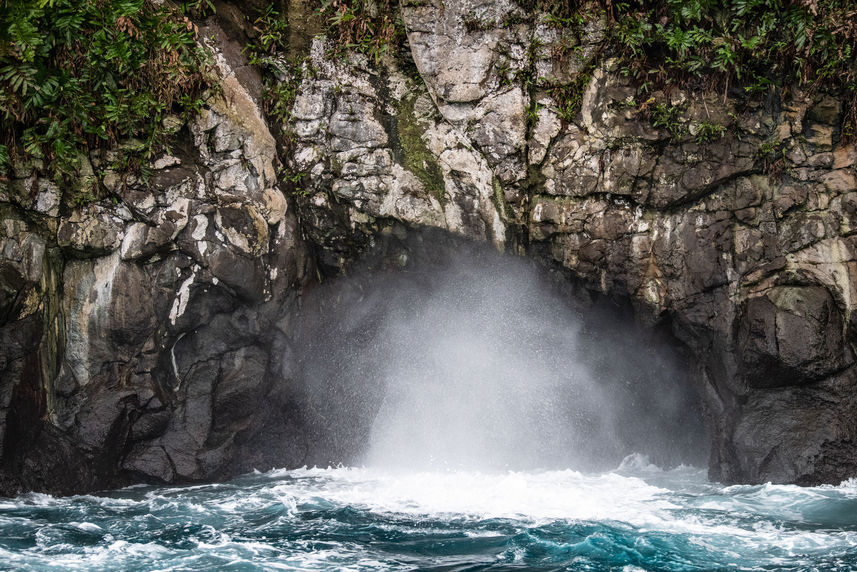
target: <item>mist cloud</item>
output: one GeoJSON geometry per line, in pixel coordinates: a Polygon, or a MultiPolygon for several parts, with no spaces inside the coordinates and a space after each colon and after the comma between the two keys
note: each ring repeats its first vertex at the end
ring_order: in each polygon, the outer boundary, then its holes
{"type": "Polygon", "coordinates": [[[649,339],[634,325],[608,312],[593,310],[581,313],[531,262],[462,245],[433,254],[431,261],[418,260],[397,271],[378,271],[345,278],[317,291],[305,307],[299,322],[299,395],[311,429],[310,463],[362,465],[409,469],[557,469],[601,470],[616,467],[625,455],[636,452],[648,454],[661,464],[704,463],[707,451],[701,417],[683,362],[673,348],[649,339]]]}

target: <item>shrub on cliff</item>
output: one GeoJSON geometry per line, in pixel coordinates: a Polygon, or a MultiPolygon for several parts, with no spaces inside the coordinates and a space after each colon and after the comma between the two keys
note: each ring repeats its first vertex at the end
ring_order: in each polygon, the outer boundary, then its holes
{"type": "Polygon", "coordinates": [[[123,157],[132,160],[147,159],[167,145],[170,130],[162,123],[167,114],[187,112],[201,105],[200,95],[206,86],[206,55],[196,42],[196,28],[177,7],[148,0],[0,0],[0,177],[13,158],[41,160],[41,172],[58,180],[71,178],[79,168],[79,153],[98,148],[115,149],[123,142],[123,157]]]}
{"type": "MultiPolygon", "coordinates": [[[[511,15],[504,25],[533,19],[538,12],[546,13],[549,25],[581,30],[588,19],[605,17],[610,24],[601,47],[608,53],[621,56],[626,73],[634,77],[644,92],[674,86],[703,90],[718,89],[726,96],[737,91],[756,97],[777,88],[783,91],[799,86],[810,92],[821,89],[839,94],[845,104],[842,133],[845,138],[857,136],[857,0],[514,0],[522,13],[511,15]]],[[[391,46],[404,41],[395,3],[388,0],[313,0],[327,20],[330,34],[344,47],[372,55],[377,61],[391,46]]],[[[563,116],[570,117],[576,112],[590,68],[586,68],[580,78],[567,86],[554,86],[555,95],[562,101],[563,116]]],[[[500,24],[483,22],[475,15],[463,23],[469,30],[500,24]]],[[[410,5],[420,5],[424,0],[407,0],[410,5]]]]}
{"type": "Polygon", "coordinates": [[[633,76],[644,90],[678,85],[684,87],[722,90],[725,98],[733,87],[751,95],[800,86],[811,92],[821,89],[841,94],[844,104],[843,136],[853,137],[857,128],[857,0],[598,0],[591,2],[540,0],[518,0],[518,4],[544,10],[554,15],[559,22],[574,22],[594,12],[605,12],[610,22],[609,47],[623,58],[626,73],[633,76]]]}

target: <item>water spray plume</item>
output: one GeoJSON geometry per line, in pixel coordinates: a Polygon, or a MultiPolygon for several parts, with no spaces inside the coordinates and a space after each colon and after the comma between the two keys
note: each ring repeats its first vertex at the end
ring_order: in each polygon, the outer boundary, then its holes
{"type": "Polygon", "coordinates": [[[490,470],[558,469],[601,470],[617,466],[626,455],[641,451],[668,465],[686,461],[705,464],[706,444],[697,399],[673,347],[632,339],[637,327],[603,311],[577,311],[546,276],[527,261],[460,246],[429,262],[417,260],[398,272],[357,274],[318,292],[313,309],[302,323],[300,398],[310,415],[310,465],[345,464],[416,470],[490,470]]]}

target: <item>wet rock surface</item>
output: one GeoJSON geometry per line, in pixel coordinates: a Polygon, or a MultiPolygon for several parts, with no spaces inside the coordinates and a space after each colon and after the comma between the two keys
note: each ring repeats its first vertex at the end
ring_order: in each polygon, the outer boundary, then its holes
{"type": "Polygon", "coordinates": [[[223,89],[179,135],[187,144],[154,161],[152,179],[146,184],[129,174],[108,172],[103,182],[113,199],[54,212],[38,208],[40,198],[13,193],[1,206],[4,216],[0,240],[3,304],[0,318],[2,391],[4,493],[30,489],[67,493],[140,481],[213,480],[254,468],[243,463],[234,443],[251,440],[263,425],[251,423],[279,376],[269,369],[271,347],[286,337],[275,324],[312,267],[299,234],[294,208],[280,190],[275,171],[278,160],[275,143],[253,97],[235,77],[220,50],[213,47],[223,89]]]}
{"type": "MultiPolygon", "coordinates": [[[[255,468],[302,464],[312,443],[289,381],[295,373],[290,317],[313,282],[337,275],[380,243],[431,228],[513,253],[531,255],[595,296],[631,301],[640,322],[668,327],[696,358],[699,392],[712,440],[711,477],[725,482],[837,482],[857,472],[857,397],[854,361],[857,294],[857,149],[838,137],[839,101],[829,96],[792,93],[782,106],[680,92],[654,96],[676,110],[674,130],[652,127],[649,105],[612,60],[597,53],[604,23],[594,22],[575,35],[546,25],[542,15],[523,12],[515,2],[441,2],[434,0],[401,4],[409,45],[378,64],[359,54],[333,58],[325,38],[298,38],[308,54],[291,113],[289,155],[283,155],[260,108],[258,79],[227,32],[210,22],[209,39],[223,89],[178,135],[183,144],[153,162],[149,182],[109,170],[101,183],[113,198],[85,206],[61,205],[60,189],[24,166],[0,186],[0,431],[3,493],[32,489],[66,493],[140,481],[173,482],[217,479],[255,468]],[[577,115],[564,120],[550,87],[571,81],[591,68],[577,115]],[[281,164],[302,176],[293,193],[277,177],[281,164]],[[552,47],[573,44],[579,57],[554,59],[552,47]],[[526,88],[516,79],[521,71],[541,79],[541,88],[526,88]],[[699,137],[703,124],[724,125],[722,137],[699,137]]],[[[405,248],[389,258],[407,262],[405,248]]],[[[107,159],[94,154],[88,159],[94,166],[107,159]]]]}

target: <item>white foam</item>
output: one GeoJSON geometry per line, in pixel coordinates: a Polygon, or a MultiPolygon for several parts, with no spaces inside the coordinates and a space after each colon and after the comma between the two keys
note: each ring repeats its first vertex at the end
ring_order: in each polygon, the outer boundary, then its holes
{"type": "Polygon", "coordinates": [[[83,532],[96,533],[105,533],[104,529],[96,524],[88,522],[70,522],[68,525],[74,527],[83,532]]]}
{"type": "Polygon", "coordinates": [[[665,471],[638,457],[622,465],[626,474],[608,473],[590,475],[570,470],[492,473],[460,471],[434,472],[397,472],[366,468],[317,468],[270,472],[267,476],[287,480],[277,488],[293,496],[299,510],[302,505],[315,505],[321,500],[340,506],[351,506],[380,514],[417,516],[443,519],[512,519],[528,526],[557,521],[584,521],[625,523],[642,531],[657,531],[688,536],[690,542],[722,555],[725,562],[738,564],[751,554],[773,561],[857,547],[857,532],[822,530],[810,531],[774,524],[783,520],[801,522],[801,505],[825,499],[823,487],[811,488],[775,485],[724,487],[710,483],[702,486],[698,480],[702,470],[685,467],[665,471]],[[694,492],[684,492],[679,496],[672,490],[646,481],[668,481],[671,476],[694,492]]]}
{"type": "Polygon", "coordinates": [[[290,470],[287,475],[295,479],[289,492],[295,496],[298,505],[317,497],[322,489],[325,500],[338,504],[364,507],[374,512],[419,515],[440,515],[476,518],[504,518],[542,521],[557,519],[584,520],[614,520],[637,524],[649,523],[652,515],[658,511],[678,507],[663,497],[667,490],[649,485],[640,479],[611,473],[595,476],[588,476],[572,470],[554,471],[487,473],[467,471],[445,472],[397,472],[363,468],[313,469],[290,470]],[[323,488],[319,486],[319,479],[324,481],[323,488]]]}
{"type": "MultiPolygon", "coordinates": [[[[295,538],[286,545],[266,542],[265,537],[247,538],[240,532],[247,526],[257,527],[247,516],[258,510],[263,527],[289,527],[289,520],[302,527],[305,512],[349,507],[379,516],[374,525],[385,530],[406,530],[418,521],[420,535],[446,534],[449,523],[468,538],[491,538],[552,523],[600,523],[637,536],[643,544],[652,533],[680,535],[701,554],[716,555],[716,567],[745,567],[748,561],[770,566],[812,566],[818,557],[829,558],[831,554],[853,554],[857,543],[857,529],[815,522],[824,517],[849,519],[853,485],[804,488],[787,485],[722,486],[701,480],[701,470],[688,468],[662,470],[639,456],[622,463],[622,473],[587,474],[571,470],[486,472],[474,471],[405,472],[366,468],[309,468],[273,471],[246,478],[245,485],[207,485],[127,492],[128,499],[90,495],[57,499],[46,495],[26,495],[12,502],[17,509],[36,507],[75,517],[46,526],[41,518],[19,523],[30,527],[37,543],[32,551],[18,554],[0,550],[0,558],[23,568],[47,562],[64,569],[132,569],[141,566],[185,569],[212,563],[208,556],[227,565],[264,562],[267,569],[368,569],[384,567],[369,543],[332,540],[320,544],[311,538],[295,538]],[[203,526],[186,534],[193,549],[178,549],[153,542],[132,543],[121,538],[124,527],[104,518],[106,513],[132,512],[132,530],[197,523],[203,526]],[[76,546],[75,530],[92,536],[93,545],[76,546]],[[502,522],[484,525],[491,518],[502,522]]],[[[512,543],[497,558],[527,560],[526,549],[512,543]]],[[[7,525],[20,530],[16,515],[7,525]]],[[[325,516],[317,524],[327,526],[325,516]]]]}
{"type": "Polygon", "coordinates": [[[638,453],[632,453],[624,458],[617,469],[617,472],[633,472],[637,473],[641,472],[650,473],[662,473],[663,469],[652,463],[647,455],[638,453]]]}

